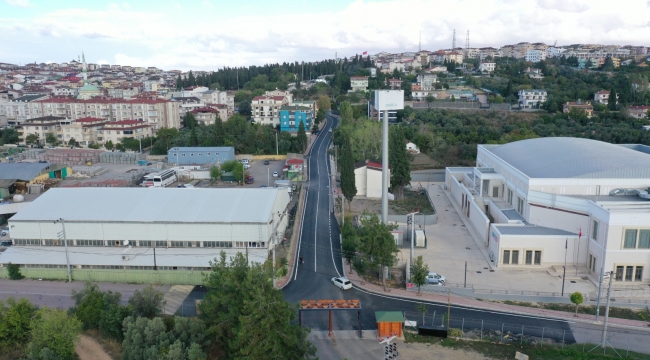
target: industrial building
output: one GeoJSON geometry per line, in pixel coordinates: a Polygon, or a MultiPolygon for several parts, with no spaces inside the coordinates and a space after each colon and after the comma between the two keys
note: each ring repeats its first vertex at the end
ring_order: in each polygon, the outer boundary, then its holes
{"type": "Polygon", "coordinates": [[[189,165],[219,165],[227,161],[231,161],[235,160],[235,154],[234,147],[175,147],[168,150],[168,163],[176,166],[189,165]]]}
{"type": "Polygon", "coordinates": [[[495,267],[514,269],[562,267],[566,255],[568,265],[575,268],[577,274],[597,282],[601,271],[614,271],[614,280],[620,284],[650,283],[650,196],[648,192],[650,184],[650,147],[643,145],[618,145],[582,138],[563,137],[530,139],[502,145],[478,145],[476,168],[446,168],[446,188],[454,206],[469,224],[468,228],[495,267]]]}
{"type": "Polygon", "coordinates": [[[79,280],[202,284],[201,272],[210,270],[210,263],[223,251],[230,257],[239,252],[245,253],[250,262],[264,262],[273,248],[282,240],[287,226],[287,206],[290,198],[286,189],[265,189],[99,188],[56,188],[48,191],[10,219],[9,224],[14,245],[0,255],[0,267],[9,263],[20,264],[26,277],[67,279],[66,240],[73,279],[79,280]]]}
{"type": "MultiPolygon", "coordinates": [[[[47,163],[12,163],[0,162],[0,198],[6,198],[15,193],[25,193],[31,191],[28,189],[30,184],[41,183],[51,178],[60,179],[64,179],[72,172],[71,168],[64,165],[47,163]]],[[[41,187],[36,185],[39,189],[41,187]]]]}

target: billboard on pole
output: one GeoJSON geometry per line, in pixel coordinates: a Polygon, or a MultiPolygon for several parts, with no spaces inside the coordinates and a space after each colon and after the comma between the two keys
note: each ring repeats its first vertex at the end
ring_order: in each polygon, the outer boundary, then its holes
{"type": "Polygon", "coordinates": [[[375,96],[374,103],[375,109],[379,111],[394,110],[400,110],[404,108],[404,90],[375,90],[375,96]]]}

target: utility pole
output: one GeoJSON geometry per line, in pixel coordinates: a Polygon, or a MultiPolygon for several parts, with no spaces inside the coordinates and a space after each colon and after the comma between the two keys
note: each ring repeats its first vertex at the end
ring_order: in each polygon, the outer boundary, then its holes
{"type": "Polygon", "coordinates": [[[62,231],[60,234],[63,236],[65,249],[67,266],[68,281],[70,282],[72,281],[71,276],[71,271],[69,257],[67,239],[65,228],[65,223],[63,218],[59,218],[61,219],[55,221],[54,223],[60,222],[62,225],[62,231]]]}
{"type": "Polygon", "coordinates": [[[381,219],[383,224],[387,225],[388,223],[387,219],[388,207],[388,188],[389,184],[388,171],[388,161],[389,157],[388,146],[388,131],[389,133],[388,124],[388,110],[384,110],[383,126],[382,137],[382,186],[381,215],[381,219]]]}
{"type": "Polygon", "coordinates": [[[453,31],[452,46],[452,50],[453,52],[456,46],[455,32],[455,28],[453,31]]]}
{"type": "Polygon", "coordinates": [[[156,251],[155,253],[156,248],[154,245],[153,249],[154,261],[154,270],[157,270],[156,255],[156,251]]]}
{"type": "Polygon", "coordinates": [[[276,155],[279,155],[278,139],[278,133],[276,130],[275,134],[276,140],[276,155]]]}
{"type": "MultiPolygon", "coordinates": [[[[414,252],[414,225],[415,227],[414,220],[414,215],[420,212],[414,212],[412,213],[407,214],[407,220],[410,215],[411,220],[410,223],[411,228],[410,235],[410,264],[412,267],[414,252]]],[[[410,274],[409,279],[411,278],[412,274],[410,274]]],[[[410,273],[410,268],[409,271],[410,273]]]]}
{"type": "Polygon", "coordinates": [[[607,298],[605,314],[602,337],[601,346],[604,354],[606,347],[606,340],[607,324],[609,312],[611,295],[611,289],[613,274],[613,272],[609,272],[609,283],[607,295],[607,298]]]}
{"type": "Polygon", "coordinates": [[[601,270],[599,278],[599,282],[597,298],[596,313],[596,322],[598,321],[599,317],[600,304],[601,294],[602,284],[604,276],[604,269],[601,265],[601,270]]]}
{"type": "Polygon", "coordinates": [[[561,296],[565,295],[564,294],[565,283],[566,273],[567,254],[568,250],[568,239],[567,237],[565,244],[565,261],[563,273],[563,279],[561,296]]]}

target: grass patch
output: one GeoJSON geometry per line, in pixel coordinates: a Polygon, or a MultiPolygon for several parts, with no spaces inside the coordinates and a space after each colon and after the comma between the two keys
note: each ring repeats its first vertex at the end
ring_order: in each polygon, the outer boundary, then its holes
{"type": "Polygon", "coordinates": [[[415,211],[419,211],[421,215],[431,215],[435,213],[433,208],[426,194],[413,191],[404,190],[404,198],[402,199],[393,201],[389,203],[391,207],[395,212],[404,214],[409,213],[415,211]]]}
{"type": "MultiPolygon", "coordinates": [[[[638,309],[628,308],[612,307],[610,306],[609,316],[611,317],[631,320],[646,321],[650,321],[650,308],[638,309]]],[[[574,313],[575,311],[575,305],[571,304],[546,303],[526,302],[512,301],[508,299],[503,301],[496,301],[504,304],[511,305],[537,308],[574,313]]],[[[580,305],[577,313],[596,316],[596,305],[580,305]]],[[[600,306],[600,315],[605,315],[605,306],[600,306]]]]}
{"type": "Polygon", "coordinates": [[[100,331],[93,329],[88,329],[83,334],[93,339],[98,342],[106,353],[114,360],[122,360],[122,347],[121,343],[114,339],[107,338],[103,337],[100,331]]]}
{"type": "MultiPolygon", "coordinates": [[[[449,338],[443,339],[432,337],[422,336],[405,332],[405,342],[410,343],[421,343],[438,345],[458,350],[469,351],[479,353],[489,358],[500,359],[512,359],[517,351],[528,355],[530,360],[562,360],[567,359],[592,360],[620,358],[610,347],[604,356],[601,351],[595,350],[591,353],[583,352],[583,344],[565,345],[563,350],[560,345],[556,346],[523,344],[523,345],[502,344],[483,341],[478,341],[458,340],[449,338]]],[[[627,359],[646,359],[647,355],[634,352],[629,352],[627,359]]],[[[595,346],[588,344],[584,346],[586,352],[595,346]]],[[[625,350],[617,349],[618,353],[624,356],[626,352],[625,350]]]]}

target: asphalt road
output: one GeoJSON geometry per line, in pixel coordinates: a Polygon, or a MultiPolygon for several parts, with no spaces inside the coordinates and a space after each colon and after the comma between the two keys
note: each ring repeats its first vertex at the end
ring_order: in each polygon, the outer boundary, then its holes
{"type": "MultiPolygon", "coordinates": [[[[308,158],[309,180],[307,194],[307,203],[298,255],[304,259],[304,263],[293,264],[292,281],[283,290],[286,300],[297,304],[302,300],[322,300],[359,299],[362,307],[360,318],[361,330],[376,330],[375,311],[404,311],[417,314],[416,304],[422,301],[405,300],[383,295],[371,294],[357,288],[344,291],[331,284],[330,279],[341,274],[343,263],[340,254],[340,232],[333,214],[329,211],[330,189],[329,165],[327,151],[332,135],[328,130],[338,122],[334,116],[328,116],[327,124],[313,145],[308,158]]],[[[563,321],[455,306],[451,306],[451,327],[461,328],[463,319],[474,319],[474,323],[467,322],[468,326],[475,327],[483,320],[485,329],[510,331],[514,333],[521,332],[522,326],[530,328],[525,334],[535,335],[535,329],[539,329],[540,335],[542,328],[546,329],[545,338],[551,337],[571,343],[575,342],[568,323],[563,321]]],[[[359,330],[357,311],[341,310],[333,313],[333,330],[359,330]]],[[[302,311],[302,325],[317,330],[328,330],[328,311],[302,311]]],[[[430,303],[429,314],[436,312],[436,319],[442,319],[441,314],[447,314],[447,304],[430,303]]]]}

